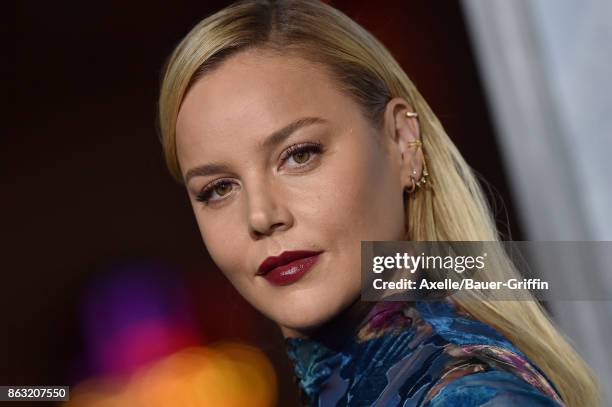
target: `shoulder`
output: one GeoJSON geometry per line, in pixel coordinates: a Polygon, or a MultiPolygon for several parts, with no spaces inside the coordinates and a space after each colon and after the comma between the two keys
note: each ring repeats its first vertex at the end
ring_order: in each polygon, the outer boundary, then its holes
{"type": "Polygon", "coordinates": [[[459,311],[451,304],[445,301],[418,303],[417,308],[421,317],[444,342],[443,351],[440,356],[445,360],[438,369],[424,402],[428,402],[427,406],[457,405],[462,406],[476,406],[491,402],[497,405],[529,403],[529,405],[562,406],[563,403],[552,383],[540,369],[502,334],[490,326],[459,311]]]}
{"type": "Polygon", "coordinates": [[[533,386],[511,373],[497,370],[470,374],[451,381],[441,387],[422,407],[434,407],[451,406],[472,407],[489,405],[498,407],[524,405],[539,407],[559,407],[563,405],[538,390],[533,386]]]}

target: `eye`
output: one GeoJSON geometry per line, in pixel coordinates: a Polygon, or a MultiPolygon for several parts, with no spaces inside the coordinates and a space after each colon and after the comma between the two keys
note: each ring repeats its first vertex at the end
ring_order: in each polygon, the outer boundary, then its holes
{"type": "Polygon", "coordinates": [[[226,180],[220,180],[212,183],[207,186],[200,191],[196,196],[196,200],[200,202],[204,202],[205,204],[209,204],[209,202],[214,202],[220,199],[211,199],[214,194],[216,194],[221,198],[222,198],[230,193],[232,189],[232,183],[226,180]]]}
{"type": "Polygon", "coordinates": [[[290,147],[286,150],[281,157],[281,163],[283,164],[291,158],[297,165],[297,167],[301,167],[307,165],[311,161],[313,156],[319,154],[323,153],[323,148],[322,144],[318,143],[304,143],[302,144],[298,144],[290,147]]]}
{"type": "MultiPolygon", "coordinates": [[[[292,166],[299,168],[307,166],[313,161],[312,157],[322,153],[324,151],[321,143],[305,143],[301,144],[297,144],[286,149],[280,158],[282,165],[291,159],[298,165],[292,166]]],[[[232,192],[233,186],[233,182],[223,179],[212,182],[203,188],[196,196],[196,200],[208,205],[221,201],[232,192]]]]}

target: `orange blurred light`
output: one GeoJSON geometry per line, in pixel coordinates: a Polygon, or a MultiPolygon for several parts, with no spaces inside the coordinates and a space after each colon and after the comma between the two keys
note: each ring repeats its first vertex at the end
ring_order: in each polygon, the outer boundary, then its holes
{"type": "Polygon", "coordinates": [[[208,347],[187,348],[139,370],[127,379],[99,378],[86,381],[71,389],[70,401],[64,403],[66,407],[163,406],[201,406],[240,407],[244,406],[263,407],[275,406],[277,401],[277,380],[274,368],[266,356],[258,349],[245,344],[232,342],[221,342],[208,347]]]}

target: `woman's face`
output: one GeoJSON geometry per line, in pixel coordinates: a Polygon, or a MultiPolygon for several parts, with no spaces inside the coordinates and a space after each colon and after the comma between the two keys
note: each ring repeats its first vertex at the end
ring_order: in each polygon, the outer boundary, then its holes
{"type": "MultiPolygon", "coordinates": [[[[177,125],[177,153],[195,216],[204,242],[213,260],[239,292],[258,310],[276,322],[287,332],[311,329],[329,320],[353,302],[360,293],[361,240],[400,240],[405,234],[402,188],[407,185],[400,175],[401,161],[394,137],[394,124],[384,126],[390,131],[373,129],[354,100],[338,90],[324,67],[295,56],[281,56],[260,50],[249,50],[234,55],[195,83],[188,93],[180,109],[177,125]],[[297,280],[284,285],[277,285],[257,273],[261,263],[270,256],[277,256],[284,252],[301,250],[321,252],[313,266],[297,280]]],[[[393,113],[386,113],[385,119],[394,118],[393,113]]]]}

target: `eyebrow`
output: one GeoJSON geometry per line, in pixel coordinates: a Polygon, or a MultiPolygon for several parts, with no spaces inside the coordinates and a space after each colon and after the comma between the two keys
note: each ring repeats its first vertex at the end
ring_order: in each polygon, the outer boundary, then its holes
{"type": "MultiPolygon", "coordinates": [[[[305,117],[294,121],[280,129],[275,131],[259,143],[258,147],[261,149],[268,149],[282,142],[299,129],[313,124],[326,123],[326,120],[318,117],[305,117]]],[[[231,172],[228,165],[221,163],[210,163],[191,168],[185,173],[185,184],[187,184],[191,178],[198,176],[206,176],[231,172]]]]}

